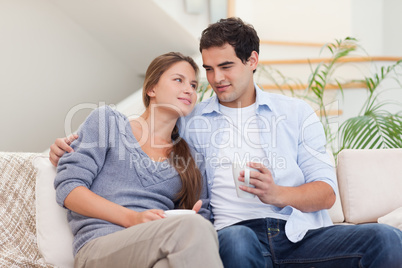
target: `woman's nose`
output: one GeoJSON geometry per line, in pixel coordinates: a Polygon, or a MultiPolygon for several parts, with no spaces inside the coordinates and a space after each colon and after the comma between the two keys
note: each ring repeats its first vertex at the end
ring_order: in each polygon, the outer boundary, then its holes
{"type": "Polygon", "coordinates": [[[192,85],[187,85],[184,89],[184,93],[190,95],[192,95],[194,90],[192,87],[192,85]]]}

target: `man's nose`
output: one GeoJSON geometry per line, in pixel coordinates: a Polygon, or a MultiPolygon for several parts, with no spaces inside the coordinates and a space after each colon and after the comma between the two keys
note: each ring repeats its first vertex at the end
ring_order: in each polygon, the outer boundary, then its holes
{"type": "Polygon", "coordinates": [[[218,83],[219,83],[224,80],[224,76],[222,72],[218,70],[216,70],[214,76],[215,82],[218,83]]]}

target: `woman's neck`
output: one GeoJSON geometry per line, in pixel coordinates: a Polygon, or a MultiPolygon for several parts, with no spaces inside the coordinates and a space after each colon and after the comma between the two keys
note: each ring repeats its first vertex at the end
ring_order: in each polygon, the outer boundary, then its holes
{"type": "Polygon", "coordinates": [[[151,114],[148,108],[141,116],[142,120],[143,118],[146,123],[144,127],[142,125],[143,135],[145,130],[147,132],[147,136],[153,140],[155,145],[165,145],[171,143],[171,135],[174,128],[176,124],[178,118],[174,117],[170,114],[160,112],[155,108],[151,114]],[[144,129],[145,126],[148,129],[144,129]]]}

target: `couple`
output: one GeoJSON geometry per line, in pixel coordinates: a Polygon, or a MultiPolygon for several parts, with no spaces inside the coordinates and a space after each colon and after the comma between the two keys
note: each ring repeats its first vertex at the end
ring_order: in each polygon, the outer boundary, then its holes
{"type": "MultiPolygon", "coordinates": [[[[279,267],[401,267],[402,233],[396,228],[379,224],[370,224],[355,226],[334,226],[326,210],[334,204],[337,185],[333,168],[328,164],[323,129],[312,109],[303,101],[260,91],[252,76],[258,65],[259,39],[253,27],[236,18],[229,18],[210,25],[201,35],[200,48],[207,79],[217,95],[195,106],[198,69],[192,60],[177,53],[169,53],[156,58],[148,68],[143,89],[143,99],[147,110],[140,117],[131,121],[119,113],[107,107],[102,107],[92,112],[82,126],[70,148],[68,139],[59,139],[51,146],[50,159],[58,168],[55,184],[58,203],[69,209],[68,218],[74,237],[75,267],[222,267],[279,267]],[[231,170],[227,165],[236,159],[251,161],[249,165],[257,170],[250,173],[250,182],[255,188],[243,186],[242,190],[255,194],[255,199],[240,199],[236,197],[231,170]],[[165,218],[164,211],[175,208],[195,209],[207,220],[198,215],[165,218]],[[153,167],[143,167],[141,159],[150,159],[153,167]]],[[[244,181],[244,171],[238,179],[244,181]]]]}

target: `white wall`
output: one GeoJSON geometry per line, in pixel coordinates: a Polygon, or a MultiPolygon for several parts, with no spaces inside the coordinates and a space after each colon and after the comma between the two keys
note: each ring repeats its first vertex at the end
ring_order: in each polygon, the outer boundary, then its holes
{"type": "Polygon", "coordinates": [[[400,29],[402,29],[402,21],[401,17],[402,5],[402,1],[398,0],[384,0],[384,6],[383,8],[384,12],[383,32],[383,51],[385,55],[398,56],[402,57],[402,36],[400,33],[400,29]]]}
{"type": "Polygon", "coordinates": [[[245,21],[254,25],[261,39],[288,41],[321,42],[326,42],[349,35],[351,31],[350,27],[351,13],[349,6],[350,0],[340,0],[336,1],[330,0],[283,0],[279,1],[273,0],[237,0],[235,6],[236,16],[240,17],[245,21]]]}
{"type": "Polygon", "coordinates": [[[351,0],[352,19],[351,24],[353,37],[357,38],[365,49],[370,55],[383,55],[384,51],[384,42],[383,27],[385,15],[383,6],[384,0],[351,0]]]}
{"type": "MultiPolygon", "coordinates": [[[[0,151],[33,151],[39,152],[45,150],[55,138],[64,136],[64,117],[72,107],[66,103],[79,103],[88,102],[95,103],[100,100],[119,101],[139,87],[133,83],[134,79],[128,68],[109,53],[49,1],[45,0],[1,0],[0,5],[0,76],[0,124],[1,128],[0,151]],[[49,127],[48,121],[58,122],[49,127]],[[40,139],[34,134],[40,131],[40,139]]],[[[77,122],[73,125],[75,129],[83,119],[79,112],[75,118],[77,122]]]]}

